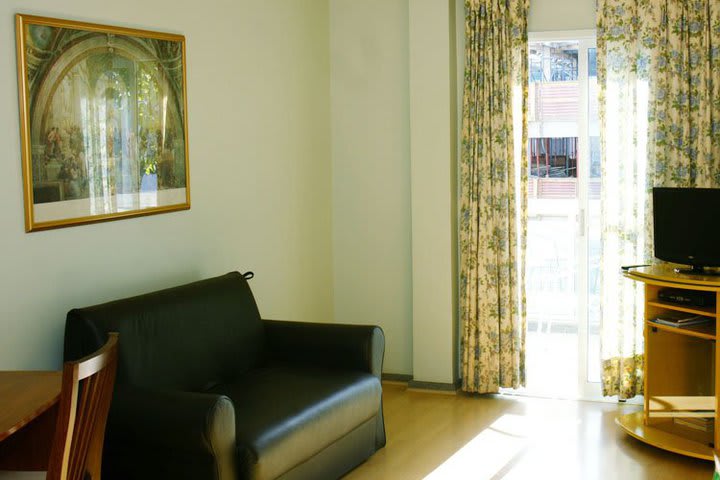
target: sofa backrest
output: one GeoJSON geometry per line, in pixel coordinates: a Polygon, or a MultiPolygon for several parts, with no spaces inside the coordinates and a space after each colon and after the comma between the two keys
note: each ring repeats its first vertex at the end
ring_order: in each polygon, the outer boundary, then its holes
{"type": "Polygon", "coordinates": [[[259,363],[264,340],[263,325],[254,298],[245,278],[237,271],[225,275],[143,295],[70,311],[67,316],[65,335],[65,360],[73,360],[93,352],[104,343],[108,332],[119,331],[119,354],[117,376],[117,385],[129,384],[144,387],[199,391],[232,379],[259,363]]]}

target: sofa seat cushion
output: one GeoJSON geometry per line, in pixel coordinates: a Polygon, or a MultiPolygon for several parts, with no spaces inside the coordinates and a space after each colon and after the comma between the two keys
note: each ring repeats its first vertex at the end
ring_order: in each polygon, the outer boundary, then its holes
{"type": "Polygon", "coordinates": [[[210,392],[226,395],[233,401],[235,408],[238,463],[238,469],[252,479],[272,479],[302,463],[377,414],[381,400],[381,385],[377,378],[367,373],[288,365],[277,365],[251,371],[231,384],[219,385],[212,388],[210,392]]]}

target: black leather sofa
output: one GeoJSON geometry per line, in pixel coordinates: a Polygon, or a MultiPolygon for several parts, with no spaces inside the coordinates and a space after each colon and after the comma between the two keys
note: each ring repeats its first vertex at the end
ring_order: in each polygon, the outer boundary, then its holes
{"type": "Polygon", "coordinates": [[[262,320],[244,275],[234,272],[222,276],[148,294],[68,312],[65,334],[65,360],[80,358],[103,345],[108,331],[119,331],[119,360],[115,391],[107,426],[103,460],[103,479],[327,479],[338,478],[385,445],[380,376],[384,351],[384,336],[380,327],[262,320]]]}

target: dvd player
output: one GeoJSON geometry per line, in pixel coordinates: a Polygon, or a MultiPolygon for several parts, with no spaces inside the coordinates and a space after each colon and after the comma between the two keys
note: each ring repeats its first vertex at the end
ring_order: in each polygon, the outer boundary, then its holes
{"type": "Polygon", "coordinates": [[[659,290],[658,294],[658,298],[660,301],[682,305],[701,307],[708,307],[716,305],[716,296],[714,292],[695,291],[670,288],[659,290]]]}

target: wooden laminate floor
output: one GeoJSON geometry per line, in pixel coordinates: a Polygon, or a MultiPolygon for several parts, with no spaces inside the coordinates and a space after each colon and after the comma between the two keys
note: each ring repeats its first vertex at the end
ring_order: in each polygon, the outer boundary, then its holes
{"type": "Polygon", "coordinates": [[[622,433],[613,421],[618,412],[628,413],[640,407],[614,404],[501,396],[448,395],[407,391],[403,385],[384,384],[384,406],[388,441],[385,447],[343,478],[347,480],[416,479],[516,479],[531,480],[546,479],[619,480],[624,479],[671,480],[712,480],[713,463],[685,457],[648,446],[622,433]]]}

